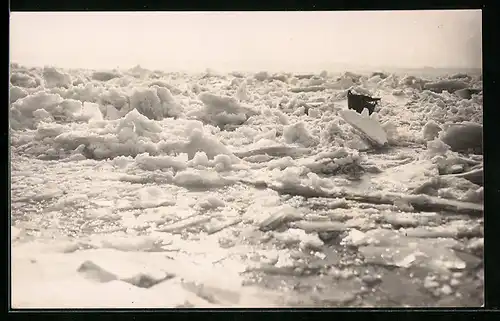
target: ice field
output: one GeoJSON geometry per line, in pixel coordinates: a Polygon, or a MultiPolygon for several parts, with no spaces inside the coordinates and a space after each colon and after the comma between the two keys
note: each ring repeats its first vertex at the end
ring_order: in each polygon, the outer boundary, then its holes
{"type": "Polygon", "coordinates": [[[317,72],[312,74],[219,72],[191,74],[147,70],[139,66],[126,70],[65,70],[52,67],[29,68],[11,63],[10,94],[11,218],[11,285],[13,308],[142,307],[328,307],[481,306],[483,295],[482,78],[480,74],[317,72]],[[347,109],[346,90],[382,99],[371,116],[347,109]]]}

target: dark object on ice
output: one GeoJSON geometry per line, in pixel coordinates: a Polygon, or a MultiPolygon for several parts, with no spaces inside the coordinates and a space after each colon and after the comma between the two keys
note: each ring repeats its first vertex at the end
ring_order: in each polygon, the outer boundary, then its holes
{"type": "Polygon", "coordinates": [[[385,79],[389,76],[382,72],[373,72],[371,75],[371,77],[378,76],[382,79],[385,79]]]}
{"type": "Polygon", "coordinates": [[[454,94],[463,99],[471,99],[472,95],[474,94],[478,94],[483,90],[478,89],[474,89],[466,88],[466,89],[457,90],[454,94]]]}
{"type": "Polygon", "coordinates": [[[440,81],[431,83],[427,83],[424,85],[424,89],[429,90],[436,93],[442,93],[443,91],[447,91],[450,93],[452,93],[458,90],[467,88],[469,86],[465,82],[457,80],[444,80],[440,81]]]}
{"type": "Polygon", "coordinates": [[[474,123],[464,123],[462,124],[453,124],[441,135],[440,139],[445,143],[450,146],[452,151],[461,152],[469,152],[471,151],[476,154],[483,154],[482,142],[483,138],[483,129],[482,125],[474,123]]]}
{"type": "Polygon", "coordinates": [[[344,232],[345,231],[324,231],[318,233],[318,236],[325,244],[340,243],[341,237],[344,232]]]}
{"type": "Polygon", "coordinates": [[[471,78],[468,74],[464,73],[459,73],[455,74],[449,77],[451,79],[471,79],[471,78]]]}
{"type": "Polygon", "coordinates": [[[313,77],[315,75],[313,74],[295,74],[294,76],[298,79],[309,79],[313,77]]]}
{"type": "Polygon", "coordinates": [[[357,94],[353,94],[351,90],[348,90],[347,94],[348,108],[354,110],[359,113],[362,113],[363,109],[367,107],[370,116],[374,111],[375,107],[377,104],[381,99],[382,98],[374,98],[364,95],[357,94]]]}
{"type": "Polygon", "coordinates": [[[282,74],[275,74],[270,77],[271,81],[272,80],[280,81],[286,83],[288,79],[286,75],[282,74]]]}

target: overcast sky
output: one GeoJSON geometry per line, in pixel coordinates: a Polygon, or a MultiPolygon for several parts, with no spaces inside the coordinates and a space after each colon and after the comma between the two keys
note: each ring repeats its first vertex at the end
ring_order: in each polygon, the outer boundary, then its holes
{"type": "Polygon", "coordinates": [[[139,64],[144,68],[201,71],[207,68],[223,71],[231,70],[308,71],[321,70],[337,63],[381,67],[481,67],[481,10],[456,11],[357,11],[317,12],[57,12],[12,12],[10,18],[10,49],[11,61],[32,66],[52,65],[71,68],[129,68],[139,64]]]}

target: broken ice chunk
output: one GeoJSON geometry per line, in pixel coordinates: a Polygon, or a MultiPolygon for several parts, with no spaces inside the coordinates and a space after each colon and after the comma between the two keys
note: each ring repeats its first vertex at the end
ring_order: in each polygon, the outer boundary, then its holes
{"type": "Polygon", "coordinates": [[[388,140],[387,135],[383,129],[378,121],[367,116],[365,111],[360,115],[354,111],[350,110],[341,110],[340,114],[343,119],[357,130],[359,131],[371,141],[371,142],[380,147],[388,145],[388,140]]]}

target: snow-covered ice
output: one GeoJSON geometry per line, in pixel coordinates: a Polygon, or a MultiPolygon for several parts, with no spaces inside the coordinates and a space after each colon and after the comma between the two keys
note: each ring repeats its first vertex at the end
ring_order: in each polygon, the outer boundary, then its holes
{"type": "MultiPolygon", "coordinates": [[[[483,157],[464,150],[480,146],[479,138],[467,139],[451,125],[467,121],[478,138],[482,127],[482,91],[466,99],[451,92],[465,88],[482,88],[482,82],[473,77],[424,78],[403,74],[380,73],[368,74],[322,72],[315,74],[233,72],[225,75],[209,70],[201,75],[148,70],[139,66],[126,70],[63,70],[48,66],[31,69],[12,64],[10,80],[11,218],[13,306],[18,307],[148,307],[298,306],[298,298],[291,277],[308,272],[318,285],[304,304],[320,305],[326,302],[361,304],[355,298],[365,296],[356,283],[369,279],[360,262],[370,266],[392,266],[425,274],[416,278],[423,288],[440,289],[440,297],[466,292],[474,280],[460,277],[448,286],[426,278],[427,274],[446,275],[480,266],[483,240],[482,218],[446,214],[451,205],[481,212],[483,188],[462,173],[480,169],[483,157]],[[372,116],[347,109],[346,90],[383,98],[372,116]],[[331,289],[320,289],[325,279],[339,283],[331,289]],[[255,274],[278,275],[281,279],[255,274]],[[265,290],[259,282],[268,282],[265,290]]],[[[428,298],[415,303],[441,304],[428,292],[428,298]]],[[[392,272],[378,272],[383,286],[392,272]]],[[[381,298],[384,289],[374,288],[381,298]]]]}

